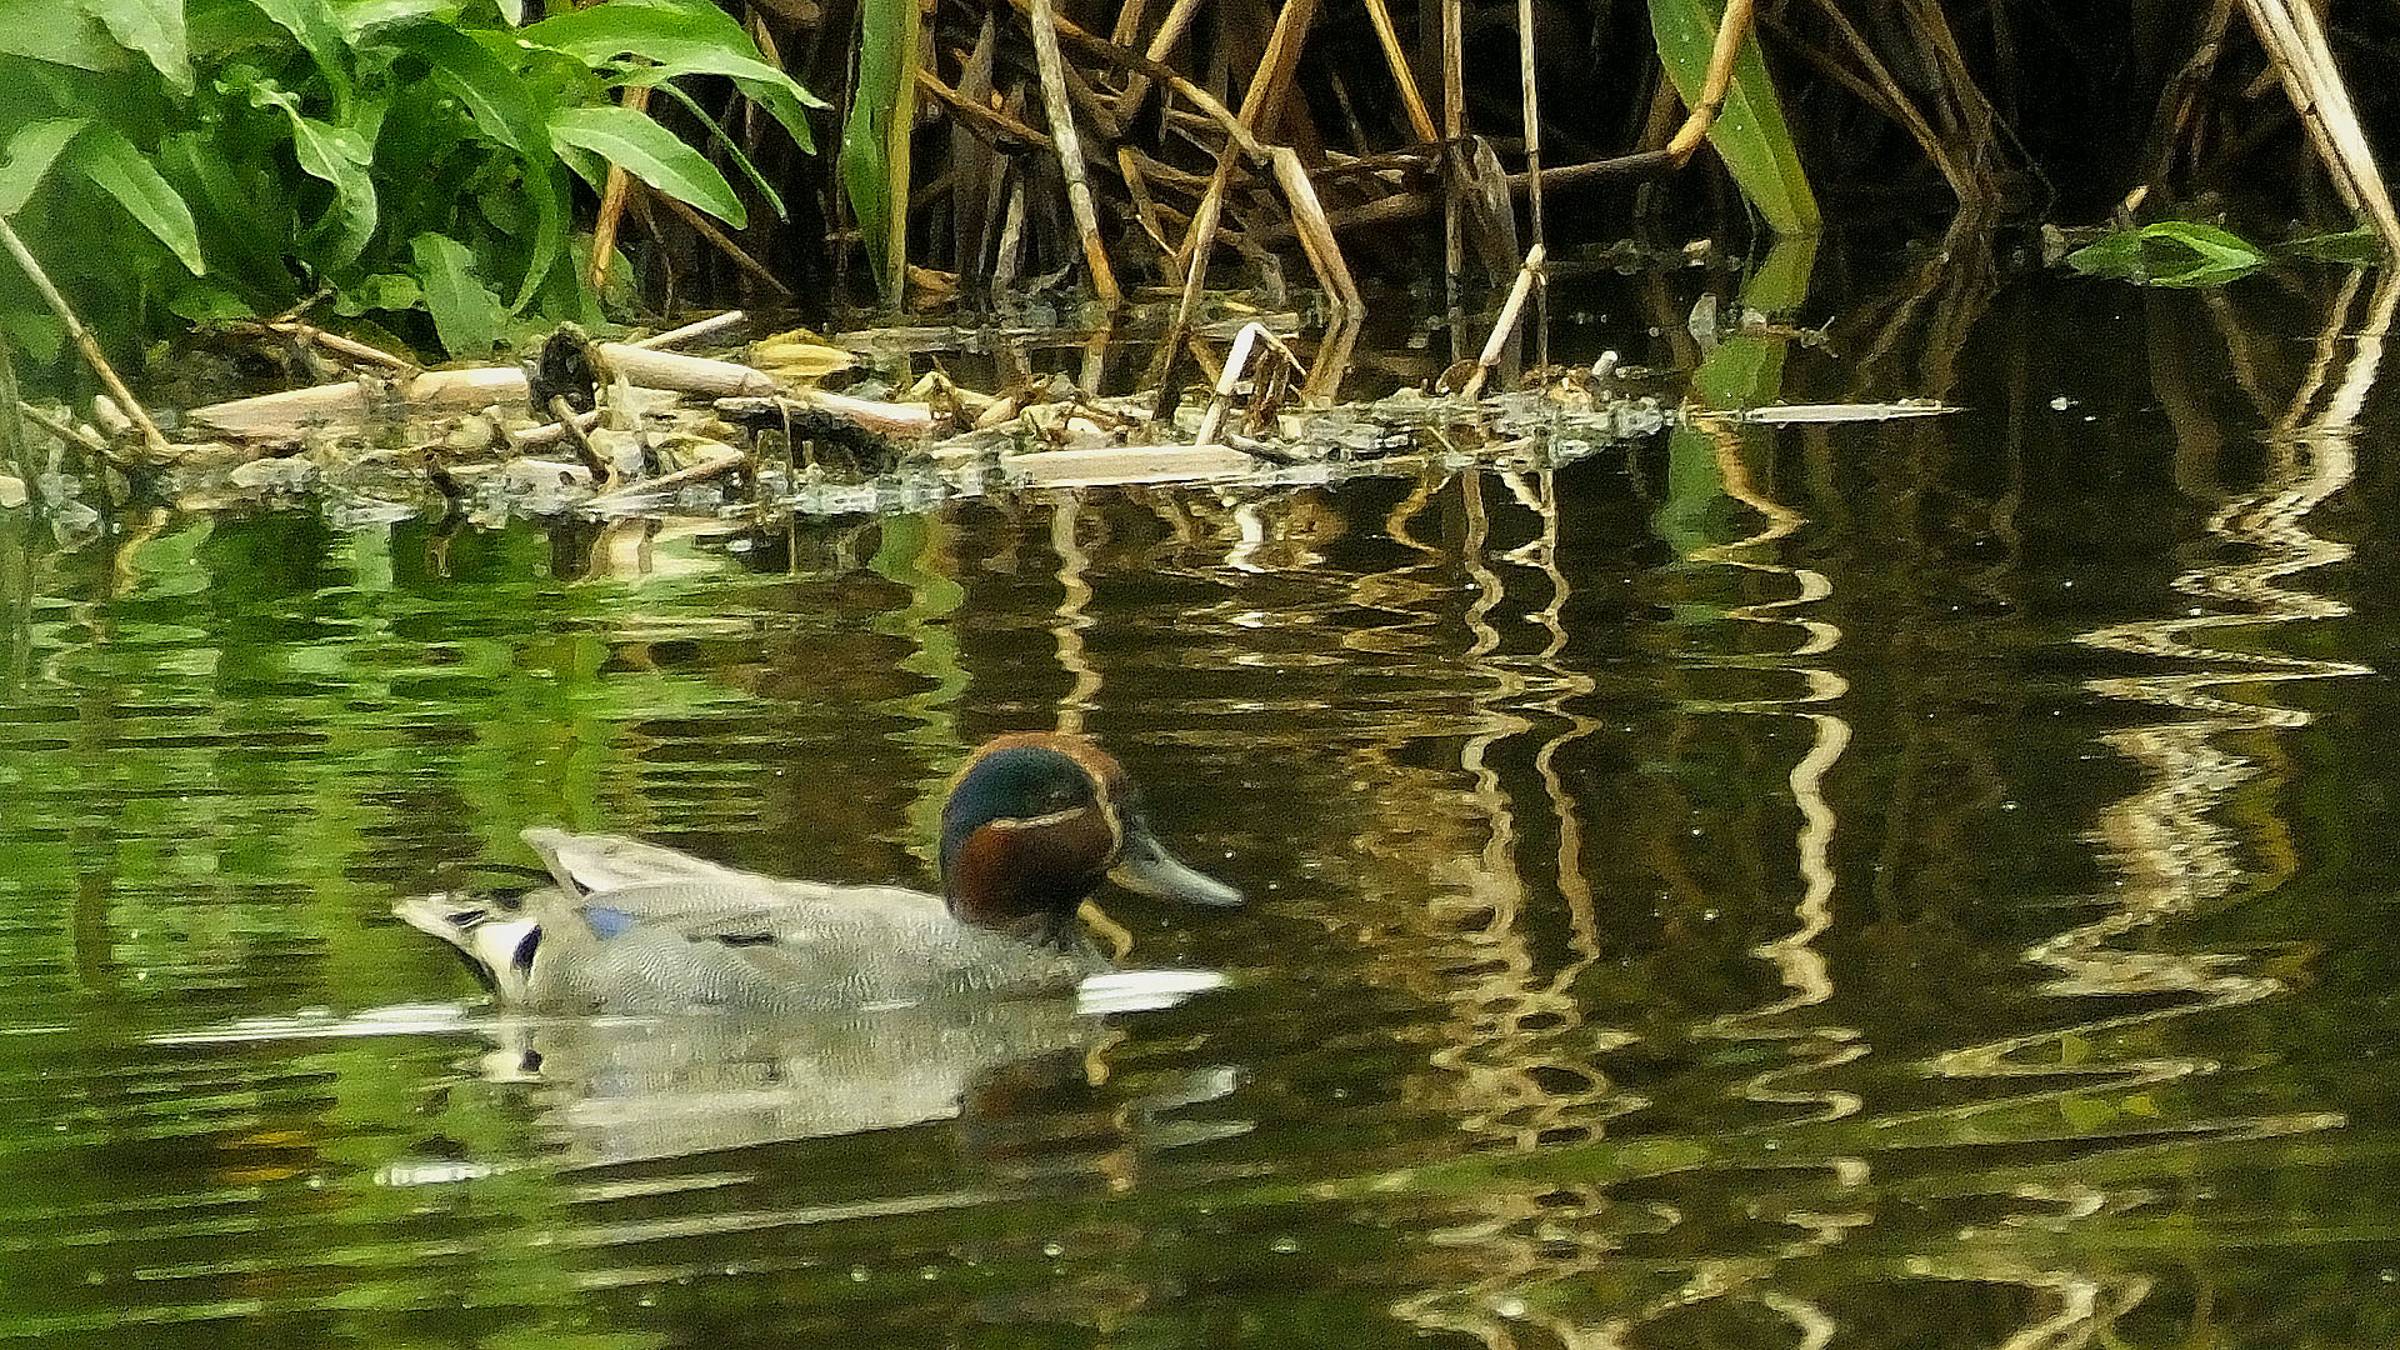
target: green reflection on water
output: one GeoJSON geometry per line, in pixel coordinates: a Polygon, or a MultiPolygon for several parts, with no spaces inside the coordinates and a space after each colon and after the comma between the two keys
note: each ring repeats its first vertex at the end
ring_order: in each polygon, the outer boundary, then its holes
{"type": "MultiPolygon", "coordinates": [[[[19,519],[0,520],[0,972],[0,1336],[44,1343],[319,1345],[1260,1344],[2073,1346],[2389,1344],[2400,1329],[2390,1046],[2394,782],[2392,489],[2373,388],[2393,296],[2360,283],[2320,300],[2329,332],[2245,367],[2192,339],[2208,299],[1984,290],[1930,267],[1821,355],[1778,353],[1785,396],[1932,394],[1979,411],[1949,421],[1750,433],[1543,469],[1243,498],[1098,493],[767,530],[337,528],[303,516],[135,522],[117,545],[61,553],[19,519]],[[517,863],[526,825],[626,829],[766,871],[918,885],[941,786],[966,748],[997,731],[1067,724],[1102,735],[1144,780],[1164,831],[1256,898],[1211,922],[1111,899],[1142,964],[1230,969],[1235,986],[1174,1008],[1070,1025],[1060,1010],[999,1023],[523,1029],[483,1019],[450,958],[384,914],[392,899],[517,863]]],[[[2309,332],[2270,295],[2234,319],[2263,331],[2309,332]]]]}

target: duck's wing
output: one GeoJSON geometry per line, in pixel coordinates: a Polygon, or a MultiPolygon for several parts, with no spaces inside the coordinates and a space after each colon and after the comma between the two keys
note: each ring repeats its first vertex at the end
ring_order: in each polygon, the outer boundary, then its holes
{"type": "Polygon", "coordinates": [[[704,1005],[779,1008],[849,1007],[880,1001],[905,1002],[974,990],[1065,983],[1090,972],[1069,954],[1037,951],[1006,937],[955,922],[938,897],[894,888],[835,888],[783,882],[766,889],[706,880],[667,880],[557,902],[562,910],[544,917],[546,930],[573,923],[573,941],[558,946],[559,963],[543,972],[540,982],[560,995],[626,1011],[704,1005]]]}
{"type": "Polygon", "coordinates": [[[588,895],[662,882],[695,881],[766,887],[785,885],[775,879],[701,859],[676,850],[619,835],[601,834],[575,834],[553,828],[535,827],[522,832],[521,839],[538,853],[560,887],[571,895],[588,895]]]}

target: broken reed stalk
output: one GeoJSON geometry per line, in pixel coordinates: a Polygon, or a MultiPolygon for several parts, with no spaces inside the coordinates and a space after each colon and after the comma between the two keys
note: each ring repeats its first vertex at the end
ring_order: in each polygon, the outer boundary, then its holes
{"type": "Polygon", "coordinates": [[[1461,390],[1462,396],[1471,400],[1479,397],[1493,370],[1497,367],[1509,339],[1517,328],[1525,302],[1546,261],[1546,248],[1537,242],[1528,252],[1478,360],[1476,368],[1461,390]]]}
{"type": "Polygon", "coordinates": [[[1216,381],[1211,399],[1194,438],[1193,448],[1210,446],[1216,443],[1230,404],[1262,341],[1293,365],[1298,364],[1289,349],[1262,324],[1251,321],[1238,332],[1216,381]]]}
{"type": "MultiPolygon", "coordinates": [[[[1181,250],[1185,270],[1181,298],[1163,350],[1172,351],[1178,335],[1185,331],[1202,289],[1221,220],[1223,202],[1237,151],[1274,166],[1273,156],[1259,138],[1273,135],[1318,0],[1285,0],[1228,134],[1181,250]]],[[[1329,291],[1336,288],[1313,250],[1310,261],[1327,280],[1329,291]]],[[[1304,173],[1298,176],[1310,201],[1315,197],[1304,173]]],[[[1303,209],[1296,201],[1293,206],[1296,233],[1303,209]]],[[[1322,237],[1331,239],[1328,227],[1322,237]]]]}
{"type": "MultiPolygon", "coordinates": [[[[1444,257],[1447,308],[1455,317],[1460,305],[1459,296],[1464,264],[1464,195],[1467,175],[1463,148],[1464,126],[1463,49],[1464,25],[1462,0],[1442,0],[1443,143],[1445,152],[1444,197],[1445,242],[1444,257]]],[[[1457,327],[1452,325],[1454,345],[1457,327]]]]}
{"type": "MultiPolygon", "coordinates": [[[[1189,29],[1202,0],[1175,0],[1146,49],[1149,61],[1163,63],[1189,29]]],[[[1136,71],[1128,80],[1125,91],[1116,104],[1116,114],[1120,123],[1129,122],[1148,96],[1153,83],[1148,74],[1136,71]]],[[[1132,39],[1129,32],[1117,45],[1123,46],[1132,39]]]]}
{"type": "Polygon", "coordinates": [[[1386,0],[1365,0],[1370,19],[1412,129],[1421,144],[1434,144],[1442,138],[1424,101],[1413,72],[1398,38],[1386,0]]]}
{"type": "Polygon", "coordinates": [[[2292,5],[2286,0],[2241,0],[2248,18],[2340,193],[2353,210],[2365,215],[2389,253],[2400,254],[2400,221],[2372,155],[2316,13],[2309,4],[2292,5]]]}
{"type": "MultiPolygon", "coordinates": [[[[1546,237],[1541,179],[1540,104],[1537,81],[1534,0],[1518,0],[1519,50],[1521,74],[1523,138],[1528,186],[1529,221],[1535,255],[1546,255],[1546,237]]],[[[1536,276],[1536,369],[1545,370],[1549,364],[1548,338],[1549,322],[1546,275],[1536,276]]]]}
{"type": "Polygon", "coordinates": [[[165,464],[178,456],[149,414],[120,378],[96,341],[63,297],[26,244],[5,217],[0,217],[0,240],[56,317],[60,319],[78,350],[111,397],[127,413],[141,433],[144,445],[153,460],[165,464]]]}
{"type": "Polygon", "coordinates": [[[1066,86],[1063,58],[1059,48],[1058,21],[1052,0],[1031,0],[1029,13],[1042,94],[1051,134],[1092,283],[1103,306],[1112,313],[1122,307],[1122,299],[1099,228],[1096,206],[1084,170],[1082,148],[1066,86]]]}
{"type": "Polygon", "coordinates": [[[1735,61],[1750,29],[1754,13],[1754,0],[1728,0],[1717,30],[1700,96],[1664,150],[1678,166],[1688,161],[1720,113],[1731,87],[1735,61]]]}
{"type": "MultiPolygon", "coordinates": [[[[611,164],[606,175],[593,236],[589,281],[594,292],[604,290],[616,248],[616,239],[634,180],[621,165],[611,164]]],[[[621,104],[636,113],[647,110],[651,89],[646,85],[632,85],[622,91],[621,104]]]]}

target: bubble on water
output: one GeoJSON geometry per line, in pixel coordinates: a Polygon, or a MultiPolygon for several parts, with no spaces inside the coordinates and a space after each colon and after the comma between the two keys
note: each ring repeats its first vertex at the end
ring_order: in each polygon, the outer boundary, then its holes
{"type": "Polygon", "coordinates": [[[1300,1245],[1296,1238],[1285,1236],[1276,1239],[1271,1245],[1271,1250],[1278,1254],[1292,1254],[1299,1251],[1300,1245]]]}
{"type": "Polygon", "coordinates": [[[862,1265],[854,1265],[849,1272],[850,1278],[854,1283],[864,1283],[869,1279],[868,1269],[862,1265]]]}
{"type": "Polygon", "coordinates": [[[1043,1243],[1041,1250],[1046,1257],[1055,1259],[1063,1256],[1064,1248],[1060,1243],[1052,1241],[1043,1243]]]}

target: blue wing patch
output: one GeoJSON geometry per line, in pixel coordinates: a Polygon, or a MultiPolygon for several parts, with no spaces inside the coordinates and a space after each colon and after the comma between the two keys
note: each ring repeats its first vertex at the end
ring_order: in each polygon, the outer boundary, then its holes
{"type": "Polygon", "coordinates": [[[626,912],[604,906],[587,904],[580,909],[582,917],[595,936],[604,940],[621,936],[638,926],[637,917],[626,912]]]}

